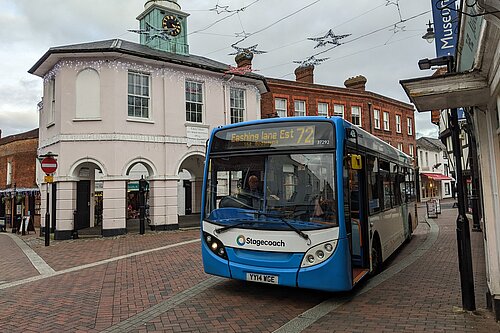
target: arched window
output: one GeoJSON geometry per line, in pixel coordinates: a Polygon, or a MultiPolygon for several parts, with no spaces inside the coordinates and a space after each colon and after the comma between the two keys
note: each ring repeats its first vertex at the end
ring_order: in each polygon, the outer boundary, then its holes
{"type": "Polygon", "coordinates": [[[101,117],[100,108],[100,80],[99,75],[95,69],[88,68],[81,71],[78,75],[76,81],[76,110],[75,119],[98,119],[101,117]]]}

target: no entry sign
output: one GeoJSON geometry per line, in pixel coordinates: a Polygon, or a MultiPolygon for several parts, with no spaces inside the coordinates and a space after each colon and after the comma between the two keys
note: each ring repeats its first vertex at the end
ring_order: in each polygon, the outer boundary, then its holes
{"type": "Polygon", "coordinates": [[[57,161],[52,157],[46,157],[42,159],[41,163],[41,167],[43,171],[47,174],[53,174],[57,169],[57,161]]]}

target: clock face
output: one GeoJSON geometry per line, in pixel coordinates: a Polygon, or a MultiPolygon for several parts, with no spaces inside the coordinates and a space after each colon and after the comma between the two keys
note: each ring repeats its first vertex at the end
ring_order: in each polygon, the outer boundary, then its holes
{"type": "Polygon", "coordinates": [[[176,36],[180,34],[181,30],[181,24],[177,18],[178,17],[176,17],[172,15],[167,15],[163,18],[162,22],[162,26],[164,30],[167,30],[167,33],[173,36],[176,36]]]}

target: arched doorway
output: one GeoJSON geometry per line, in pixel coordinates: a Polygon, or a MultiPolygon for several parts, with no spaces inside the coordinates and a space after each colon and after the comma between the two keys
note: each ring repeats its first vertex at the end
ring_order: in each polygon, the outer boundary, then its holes
{"type": "Polygon", "coordinates": [[[191,215],[193,212],[193,197],[192,184],[195,179],[188,170],[182,169],[179,173],[178,192],[177,190],[178,196],[178,215],[182,216],[183,215],[191,215]]]}
{"type": "MultiPolygon", "coordinates": [[[[126,223],[127,233],[139,232],[140,228],[140,209],[141,201],[140,180],[145,179],[148,185],[147,190],[144,194],[145,198],[146,207],[149,207],[149,182],[148,180],[153,173],[152,169],[148,164],[141,161],[137,161],[130,164],[127,169],[126,173],[128,180],[126,183],[126,223]]],[[[149,215],[149,208],[146,208],[146,223],[148,223],[149,215]]]]}
{"type": "Polygon", "coordinates": [[[180,164],[178,171],[179,180],[178,183],[178,205],[179,227],[185,227],[198,226],[200,221],[201,201],[203,177],[205,155],[199,154],[194,154],[186,157],[180,164]]]}
{"type": "MultiPolygon", "coordinates": [[[[94,232],[89,230],[89,233],[101,234],[100,230],[102,227],[103,201],[104,200],[102,191],[103,185],[103,176],[104,178],[102,167],[96,163],[91,161],[86,161],[78,164],[73,168],[72,176],[78,179],[76,183],[76,206],[74,223],[74,229],[82,233],[86,229],[99,229],[94,232]]],[[[53,193],[57,193],[55,190],[53,193]]]]}

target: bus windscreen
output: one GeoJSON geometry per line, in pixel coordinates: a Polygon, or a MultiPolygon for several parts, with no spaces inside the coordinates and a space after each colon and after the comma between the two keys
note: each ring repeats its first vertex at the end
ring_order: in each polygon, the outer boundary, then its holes
{"type": "Polygon", "coordinates": [[[283,149],[297,148],[298,147],[310,149],[325,148],[335,148],[335,141],[334,128],[332,123],[324,121],[322,122],[288,122],[272,123],[249,125],[221,130],[215,133],[212,145],[212,152],[221,152],[235,150],[260,149],[264,148],[283,149]]]}

